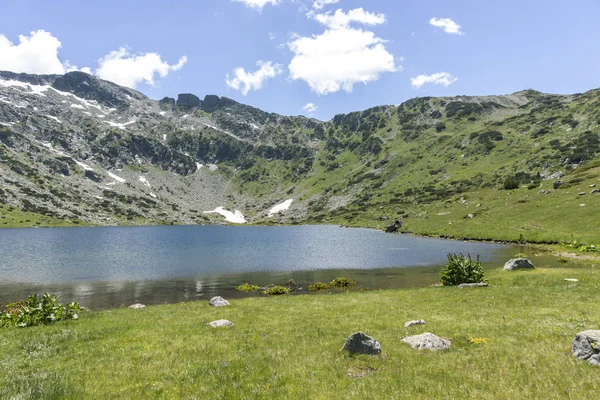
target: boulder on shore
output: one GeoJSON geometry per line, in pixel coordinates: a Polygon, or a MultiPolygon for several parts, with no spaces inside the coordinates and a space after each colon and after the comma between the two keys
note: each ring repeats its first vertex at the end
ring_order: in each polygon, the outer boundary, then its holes
{"type": "Polygon", "coordinates": [[[401,227],[402,229],[402,222],[398,220],[397,220],[392,224],[390,225],[385,228],[385,232],[389,233],[393,233],[398,231],[401,227]]]}
{"type": "Polygon", "coordinates": [[[217,320],[210,323],[209,324],[210,326],[214,328],[223,327],[232,327],[233,325],[233,323],[227,320],[223,319],[219,320],[217,320]]]}
{"type": "Polygon", "coordinates": [[[230,303],[226,300],[220,296],[215,296],[217,297],[213,297],[209,302],[209,305],[216,307],[230,306],[230,303]]]}
{"type": "Polygon", "coordinates": [[[427,332],[422,334],[403,338],[402,342],[409,344],[412,348],[420,350],[426,349],[431,351],[446,350],[451,347],[451,341],[446,339],[441,338],[431,333],[427,332]]]}
{"type": "Polygon", "coordinates": [[[582,360],[587,360],[592,365],[600,366],[600,330],[586,330],[588,331],[578,332],[572,342],[572,352],[575,357],[582,360]]]}
{"type": "Polygon", "coordinates": [[[375,356],[379,355],[381,352],[381,346],[379,342],[375,339],[369,336],[362,332],[356,332],[348,337],[344,345],[340,351],[344,350],[348,350],[352,354],[365,354],[375,356]]]}
{"type": "Polygon", "coordinates": [[[515,258],[517,259],[512,259],[505,263],[504,268],[502,269],[507,270],[531,269],[535,268],[533,264],[529,259],[523,258],[515,258]]]}
{"type": "Polygon", "coordinates": [[[129,308],[132,309],[141,309],[146,307],[146,305],[139,303],[135,303],[137,304],[130,305],[129,308]]]}

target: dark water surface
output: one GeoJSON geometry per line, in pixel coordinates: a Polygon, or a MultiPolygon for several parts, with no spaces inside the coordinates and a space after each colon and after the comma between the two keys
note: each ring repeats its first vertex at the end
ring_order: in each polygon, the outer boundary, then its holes
{"type": "Polygon", "coordinates": [[[234,286],[247,282],[260,285],[283,284],[292,278],[305,287],[313,281],[328,281],[340,275],[356,280],[360,287],[372,289],[423,286],[437,281],[439,271],[449,252],[479,254],[486,267],[498,267],[519,251],[518,247],[493,244],[442,240],[390,234],[368,229],[349,229],[333,226],[250,227],[193,226],[170,226],[166,227],[116,227],[29,229],[0,229],[0,303],[21,299],[31,293],[48,291],[59,295],[63,301],[77,301],[93,309],[111,308],[134,303],[157,304],[209,298],[214,295],[237,296],[234,286]]]}

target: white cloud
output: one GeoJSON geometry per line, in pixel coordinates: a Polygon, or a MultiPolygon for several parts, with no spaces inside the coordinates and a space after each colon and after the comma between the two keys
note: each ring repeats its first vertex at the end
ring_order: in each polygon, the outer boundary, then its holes
{"type": "Polygon", "coordinates": [[[158,53],[132,54],[125,48],[121,47],[120,49],[111,52],[98,61],[98,67],[95,72],[99,77],[127,87],[135,88],[137,84],[143,82],[149,85],[153,85],[156,73],[162,78],[166,77],[170,72],[180,70],[187,61],[187,57],[184,56],[180,58],[177,64],[171,65],[164,61],[158,53]]]}
{"type": "Polygon", "coordinates": [[[313,8],[319,10],[324,8],[325,6],[333,4],[336,4],[340,1],[338,0],[315,0],[313,4],[313,8]]]}
{"type": "Polygon", "coordinates": [[[5,70],[22,73],[43,74],[63,74],[65,71],[65,67],[58,57],[58,51],[61,47],[61,42],[50,33],[43,30],[32,31],[29,36],[23,35],[19,35],[19,44],[13,44],[5,35],[0,35],[0,70],[5,70]]]}
{"type": "Polygon", "coordinates": [[[383,24],[386,20],[384,14],[373,13],[366,11],[361,8],[357,8],[349,11],[348,13],[344,13],[340,8],[333,15],[331,12],[316,14],[313,12],[309,12],[308,16],[314,19],[328,28],[333,29],[340,29],[348,27],[350,24],[354,23],[368,25],[376,25],[383,24]]]}
{"type": "Polygon", "coordinates": [[[250,90],[258,90],[262,88],[264,81],[275,77],[283,72],[281,65],[270,62],[271,61],[265,62],[261,60],[257,62],[258,70],[254,72],[246,72],[244,68],[236,68],[233,74],[234,76],[230,78],[229,74],[226,75],[226,82],[228,86],[236,90],[240,90],[243,95],[247,95],[250,90]]]}
{"type": "Polygon", "coordinates": [[[313,103],[309,103],[302,107],[302,110],[307,112],[308,114],[312,114],[316,112],[318,109],[318,107],[313,103]]]}
{"type": "Polygon", "coordinates": [[[458,78],[454,77],[450,74],[446,72],[441,72],[428,75],[423,74],[411,79],[411,85],[416,88],[420,88],[422,86],[427,83],[438,84],[442,85],[446,87],[457,81],[458,78]]]}
{"type": "Polygon", "coordinates": [[[266,5],[269,4],[276,6],[282,1],[280,0],[233,0],[231,1],[243,3],[246,7],[252,8],[256,8],[260,10],[266,5]]]}
{"type": "Polygon", "coordinates": [[[431,25],[442,28],[446,33],[453,34],[461,35],[465,34],[461,31],[461,26],[459,25],[451,19],[447,18],[440,18],[440,19],[433,17],[429,22],[431,25]]]}
{"type": "Polygon", "coordinates": [[[366,83],[378,80],[381,73],[403,70],[400,66],[396,66],[394,56],[386,50],[383,39],[378,37],[372,32],[352,28],[328,29],[322,34],[309,37],[297,37],[287,44],[294,56],[289,66],[291,80],[305,80],[311,89],[318,94],[334,93],[342,89],[347,92],[351,92],[355,83],[366,83]]]}

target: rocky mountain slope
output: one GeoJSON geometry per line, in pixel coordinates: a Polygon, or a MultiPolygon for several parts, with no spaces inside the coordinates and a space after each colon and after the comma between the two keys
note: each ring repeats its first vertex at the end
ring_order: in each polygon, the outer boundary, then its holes
{"type": "MultiPolygon", "coordinates": [[[[526,208],[518,213],[527,214],[533,197],[543,205],[568,191],[595,184],[600,150],[600,90],[566,96],[545,94],[529,90],[505,96],[434,98],[416,98],[397,106],[383,106],[335,117],[327,123],[299,116],[289,117],[268,113],[224,97],[181,94],[175,99],[152,100],[140,93],[80,72],[42,76],[0,72],[0,204],[13,212],[24,212],[55,220],[104,225],[139,224],[269,223],[329,222],[362,225],[386,225],[386,221],[404,217],[404,226],[423,233],[445,234],[438,224],[452,225],[442,210],[444,220],[431,217],[431,208],[469,207],[468,196],[477,193],[495,206],[482,205],[465,215],[484,218],[509,205],[499,197],[523,190],[526,208]]],[[[552,231],[551,224],[540,231],[552,231]]]]}

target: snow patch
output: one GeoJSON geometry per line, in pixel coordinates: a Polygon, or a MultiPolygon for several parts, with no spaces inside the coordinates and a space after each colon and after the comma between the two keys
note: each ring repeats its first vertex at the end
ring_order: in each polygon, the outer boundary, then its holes
{"type": "Polygon", "coordinates": [[[167,113],[165,111],[161,111],[159,114],[162,116],[163,116],[167,113]]]}
{"type": "Polygon", "coordinates": [[[277,205],[276,205],[270,209],[269,214],[269,216],[272,216],[278,213],[288,210],[293,202],[293,199],[289,199],[277,205]]]}
{"type": "Polygon", "coordinates": [[[116,127],[120,129],[125,129],[126,126],[136,123],[136,120],[131,120],[131,121],[124,123],[118,123],[110,121],[103,121],[112,127],[116,127]]]}
{"type": "Polygon", "coordinates": [[[72,104],[71,103],[70,108],[82,109],[86,109],[83,105],[77,104],[72,104]]]}
{"type": "Polygon", "coordinates": [[[217,165],[213,164],[208,164],[208,167],[211,172],[214,172],[218,170],[219,169],[217,165]]]}
{"type": "Polygon", "coordinates": [[[140,176],[139,179],[140,183],[141,182],[149,188],[151,187],[151,186],[147,180],[146,177],[142,176],[140,176]]]}
{"type": "Polygon", "coordinates": [[[189,114],[185,114],[187,115],[184,115],[180,118],[184,119],[189,117],[189,114]]]}
{"type": "Polygon", "coordinates": [[[87,171],[95,171],[90,167],[88,165],[76,160],[74,160],[77,165],[83,168],[87,171]]]}
{"type": "Polygon", "coordinates": [[[163,141],[166,141],[167,139],[167,134],[163,134],[163,141]]]}
{"type": "Polygon", "coordinates": [[[212,211],[204,211],[204,214],[219,214],[225,217],[226,221],[238,224],[242,224],[246,223],[245,217],[243,215],[240,210],[234,210],[234,212],[228,211],[222,207],[218,207],[212,211]]]}
{"type": "Polygon", "coordinates": [[[203,166],[203,165],[197,162],[196,163],[197,171],[201,169],[203,166]]]}
{"type": "Polygon", "coordinates": [[[121,183],[125,183],[126,181],[126,180],[108,171],[107,170],[107,174],[113,179],[121,183]]]}
{"type": "Polygon", "coordinates": [[[15,87],[23,89],[29,89],[33,94],[41,96],[45,96],[44,92],[51,88],[49,85],[34,85],[24,82],[9,80],[4,80],[0,79],[0,86],[9,87],[15,87]]]}
{"type": "MultiPolygon", "coordinates": [[[[9,101],[5,99],[0,99],[0,102],[2,102],[10,105],[16,108],[26,108],[26,106],[16,104],[9,101]]],[[[33,108],[36,110],[37,110],[37,108],[33,108]]]]}
{"type": "Polygon", "coordinates": [[[155,194],[151,192],[150,195],[151,197],[156,198],[157,198],[156,194],[155,194]]]}
{"type": "Polygon", "coordinates": [[[57,123],[61,123],[62,125],[62,121],[60,120],[56,117],[48,115],[44,115],[44,116],[57,122],[57,123]]]}
{"type": "Polygon", "coordinates": [[[6,122],[0,122],[0,125],[9,126],[11,126],[15,124],[14,122],[10,122],[4,123],[6,122]]]}

